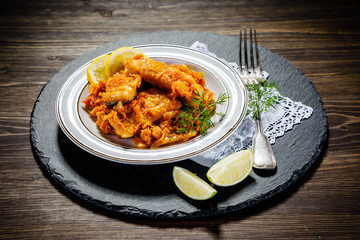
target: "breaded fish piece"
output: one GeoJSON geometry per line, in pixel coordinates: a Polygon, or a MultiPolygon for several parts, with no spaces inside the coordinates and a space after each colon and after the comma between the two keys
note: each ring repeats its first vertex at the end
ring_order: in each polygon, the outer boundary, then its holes
{"type": "Polygon", "coordinates": [[[124,103],[129,102],[135,98],[137,94],[137,89],[140,87],[142,78],[136,74],[130,74],[125,70],[113,75],[113,76],[108,79],[105,85],[106,91],[100,95],[104,103],[113,103],[120,102],[124,103]]]}
{"type": "Polygon", "coordinates": [[[170,98],[168,94],[163,91],[155,87],[143,92],[140,92],[136,99],[131,102],[128,107],[127,111],[131,112],[130,118],[135,118],[138,123],[142,124],[153,123],[157,121],[165,114],[172,111],[180,109],[183,104],[178,100],[170,98]]]}
{"type": "Polygon", "coordinates": [[[195,90],[200,94],[204,94],[204,86],[198,83],[204,83],[203,79],[196,79],[193,75],[188,72],[183,70],[175,65],[168,65],[164,63],[153,60],[144,55],[138,54],[131,58],[127,59],[125,66],[127,70],[131,73],[139,74],[144,81],[148,82],[153,85],[163,89],[170,90],[173,97],[179,97],[184,99],[189,102],[194,95],[195,90]]]}

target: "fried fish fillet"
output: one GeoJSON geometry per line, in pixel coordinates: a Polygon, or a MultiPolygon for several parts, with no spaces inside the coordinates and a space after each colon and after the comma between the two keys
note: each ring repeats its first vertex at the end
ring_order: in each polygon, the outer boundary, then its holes
{"type": "Polygon", "coordinates": [[[179,97],[189,102],[191,101],[191,98],[195,96],[194,93],[197,92],[202,95],[205,91],[206,97],[211,97],[210,91],[205,90],[205,82],[202,77],[202,73],[197,73],[193,72],[185,66],[168,65],[164,63],[153,60],[142,54],[138,54],[133,57],[128,59],[125,63],[125,67],[130,73],[134,73],[140,75],[144,81],[148,82],[153,85],[158,87],[164,89],[171,91],[173,97],[179,97]]]}
{"type": "MultiPolygon", "coordinates": [[[[91,110],[95,109],[93,108],[101,107],[103,108],[102,104],[111,105],[118,103],[125,103],[129,102],[135,98],[137,94],[137,91],[141,84],[142,80],[140,76],[136,74],[130,74],[125,70],[115,74],[106,81],[100,80],[98,84],[91,84],[89,90],[89,94],[87,98],[82,102],[91,110]]],[[[91,115],[96,116],[92,112],[91,115]]]]}
{"type": "Polygon", "coordinates": [[[124,70],[119,73],[115,74],[108,79],[105,86],[106,88],[106,92],[101,94],[103,102],[106,103],[113,103],[120,102],[124,103],[129,102],[135,98],[137,93],[137,89],[141,86],[141,80],[142,80],[140,76],[136,74],[131,74],[124,70]]]}

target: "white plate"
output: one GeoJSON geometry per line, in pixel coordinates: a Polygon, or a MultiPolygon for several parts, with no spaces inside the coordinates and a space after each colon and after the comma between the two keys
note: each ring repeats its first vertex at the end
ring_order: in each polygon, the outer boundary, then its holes
{"type": "Polygon", "coordinates": [[[96,127],[96,119],[92,118],[85,108],[82,102],[88,95],[88,83],[86,75],[86,71],[91,61],[85,64],[81,67],[68,78],[59,93],[56,104],[56,114],[59,125],[66,135],[77,145],[83,149],[99,157],[109,160],[126,163],[137,164],[155,164],[176,161],[190,158],[218,144],[224,140],[236,129],[243,119],[245,115],[247,106],[247,93],[246,88],[235,71],[230,66],[216,58],[196,50],[185,47],[170,45],[143,45],[134,47],[142,52],[152,59],[170,64],[184,64],[195,71],[203,71],[207,87],[215,94],[216,98],[222,93],[227,93],[230,97],[226,103],[222,105],[218,105],[216,111],[225,113],[225,117],[214,116],[212,119],[215,125],[206,135],[199,136],[186,142],[162,147],[155,149],[140,149],[135,147],[131,139],[120,139],[113,135],[105,135],[96,127]]]}

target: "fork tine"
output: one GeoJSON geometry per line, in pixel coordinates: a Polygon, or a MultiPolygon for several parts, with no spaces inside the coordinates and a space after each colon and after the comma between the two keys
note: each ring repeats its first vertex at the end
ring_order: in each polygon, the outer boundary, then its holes
{"type": "Polygon", "coordinates": [[[254,33],[255,46],[256,54],[257,70],[258,74],[261,76],[262,73],[260,61],[259,52],[257,40],[256,34],[256,30],[255,28],[254,33]]]}
{"type": "Polygon", "coordinates": [[[254,75],[255,74],[254,69],[255,68],[254,65],[254,61],[253,46],[253,39],[252,34],[252,30],[250,27],[250,53],[251,69],[251,75],[254,75]]]}
{"type": "Polygon", "coordinates": [[[242,32],[240,28],[239,41],[239,71],[241,75],[242,73],[242,64],[243,66],[242,59],[242,32]]]}
{"type": "Polygon", "coordinates": [[[244,41],[243,39],[244,43],[244,57],[245,65],[244,63],[245,67],[244,65],[245,69],[245,73],[247,76],[248,72],[248,58],[247,47],[248,49],[247,44],[247,31],[245,26],[244,29],[244,41]]]}

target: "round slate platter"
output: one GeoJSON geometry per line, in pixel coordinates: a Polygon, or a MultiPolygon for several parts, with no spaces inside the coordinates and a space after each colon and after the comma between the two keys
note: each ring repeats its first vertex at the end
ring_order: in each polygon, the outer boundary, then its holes
{"type": "Polygon", "coordinates": [[[260,55],[263,69],[269,73],[269,80],[276,82],[283,95],[313,108],[313,115],[308,119],[295,126],[282,137],[278,138],[273,146],[278,165],[277,169],[268,174],[253,171],[248,178],[238,185],[228,188],[217,188],[218,194],[211,200],[200,202],[190,200],[183,196],[175,187],[171,176],[174,165],[185,167],[204,179],[208,169],[206,161],[201,163],[190,160],[158,165],[130,165],[113,162],[98,158],[84,151],[71,142],[63,133],[57,123],[55,112],[55,103],[57,95],[62,86],[69,76],[85,63],[98,56],[124,46],[133,46],[147,44],[170,44],[190,47],[196,41],[202,42],[208,45],[210,51],[230,62],[237,62],[238,38],[202,32],[171,31],[132,36],[128,38],[120,39],[88,52],[70,63],[56,74],[44,87],[39,95],[34,107],[31,118],[31,141],[35,157],[49,177],[53,179],[70,192],[87,201],[108,210],[128,215],[162,219],[197,218],[228,213],[254,205],[277,194],[290,186],[306,172],[316,160],[321,151],[327,136],[327,121],[321,100],[313,85],[300,70],[279,55],[260,46],[260,55]]]}

